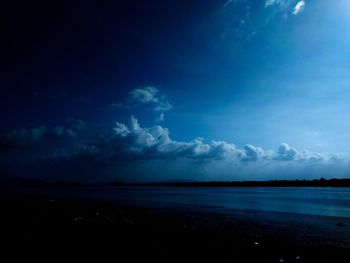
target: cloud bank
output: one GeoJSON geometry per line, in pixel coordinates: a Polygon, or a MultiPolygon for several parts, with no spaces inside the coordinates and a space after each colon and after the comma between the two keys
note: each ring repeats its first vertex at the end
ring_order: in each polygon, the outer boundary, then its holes
{"type": "MultiPolygon", "coordinates": [[[[202,138],[196,138],[190,141],[179,141],[171,139],[169,130],[159,125],[146,128],[142,127],[134,116],[131,116],[128,123],[116,122],[108,133],[102,134],[96,134],[93,138],[87,139],[80,138],[78,131],[85,128],[83,121],[76,121],[67,127],[58,127],[51,129],[40,127],[29,130],[14,131],[2,136],[1,145],[10,148],[31,147],[37,149],[53,138],[64,139],[61,146],[44,151],[34,150],[42,155],[34,165],[50,164],[54,165],[56,171],[68,175],[72,173],[81,175],[83,180],[89,174],[97,180],[121,179],[126,180],[130,179],[152,181],[183,178],[195,180],[247,180],[269,178],[305,178],[322,176],[327,177],[326,171],[332,174],[346,163],[344,159],[335,154],[322,154],[304,150],[299,151],[284,142],[278,148],[276,152],[248,144],[241,148],[232,143],[220,140],[214,140],[208,143],[202,138]]],[[[143,100],[150,100],[153,98],[143,97],[143,100]]]]}
{"type": "Polygon", "coordinates": [[[26,129],[14,130],[8,133],[0,135],[0,148],[28,148],[33,147],[42,142],[48,139],[53,139],[74,138],[78,136],[79,132],[86,128],[86,124],[81,120],[72,120],[65,126],[57,126],[50,129],[44,126],[41,126],[30,129],[26,129]]]}
{"type": "Polygon", "coordinates": [[[188,142],[172,140],[169,135],[169,130],[158,125],[150,128],[142,128],[135,117],[131,116],[128,124],[126,125],[117,121],[113,129],[114,133],[111,139],[111,144],[118,146],[118,150],[122,155],[145,159],[180,158],[202,159],[203,160],[214,159],[212,160],[226,159],[230,161],[252,162],[265,161],[313,161],[326,161],[333,160],[338,155],[327,155],[318,153],[314,153],[307,150],[298,151],[294,148],[285,143],[281,144],[276,153],[270,150],[266,150],[262,148],[248,144],[241,149],[238,148],[232,143],[214,140],[209,143],[205,143],[203,138],[197,138],[188,142]]]}

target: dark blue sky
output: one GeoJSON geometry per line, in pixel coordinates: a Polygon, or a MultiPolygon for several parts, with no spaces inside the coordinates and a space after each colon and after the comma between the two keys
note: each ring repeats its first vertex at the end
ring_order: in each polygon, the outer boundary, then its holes
{"type": "Polygon", "coordinates": [[[219,180],[347,176],[350,141],[349,105],[350,93],[350,38],[348,34],[350,4],[345,0],[335,1],[306,0],[158,1],[137,1],[33,1],[14,1],[2,11],[3,39],[1,54],[1,162],[8,176],[31,176],[49,179],[44,174],[53,169],[58,172],[50,178],[68,180],[166,180],[170,179],[219,180]]]}

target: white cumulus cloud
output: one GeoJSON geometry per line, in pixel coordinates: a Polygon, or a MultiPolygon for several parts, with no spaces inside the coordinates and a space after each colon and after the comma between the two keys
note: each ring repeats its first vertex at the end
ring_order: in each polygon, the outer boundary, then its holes
{"type": "MultiPolygon", "coordinates": [[[[241,148],[230,142],[219,140],[208,142],[201,138],[185,141],[172,139],[168,129],[159,125],[148,127],[142,127],[136,117],[131,116],[127,123],[115,122],[111,129],[87,138],[86,134],[78,131],[86,125],[81,121],[75,121],[67,126],[58,126],[52,129],[48,129],[42,126],[32,129],[16,130],[0,136],[0,150],[3,164],[15,164],[19,167],[24,163],[45,167],[46,162],[56,168],[60,176],[70,176],[79,174],[83,177],[89,174],[97,180],[107,179],[107,175],[113,178],[119,174],[126,179],[130,176],[139,176],[145,180],[160,180],[162,176],[175,179],[183,176],[189,179],[196,179],[227,180],[237,180],[286,178],[309,178],[323,176],[345,175],[346,169],[342,170],[347,160],[338,155],[317,153],[306,150],[298,150],[286,143],[282,143],[275,152],[256,146],[248,144],[241,148]],[[11,155],[6,154],[9,148],[16,148],[16,159],[11,159],[11,155]],[[34,152],[37,158],[28,159],[29,155],[34,152]],[[58,138],[71,138],[68,140],[63,140],[58,138]],[[28,155],[28,147],[32,148],[28,155]]],[[[85,131],[90,135],[94,131],[85,131]]]]}
{"type": "Polygon", "coordinates": [[[302,0],[298,2],[295,6],[293,12],[294,15],[296,15],[303,11],[305,7],[306,4],[304,0],[302,0]]]}

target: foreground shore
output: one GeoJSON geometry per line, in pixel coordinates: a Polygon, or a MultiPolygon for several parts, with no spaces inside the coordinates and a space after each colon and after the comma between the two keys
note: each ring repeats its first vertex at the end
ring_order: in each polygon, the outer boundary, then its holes
{"type": "Polygon", "coordinates": [[[69,258],[84,259],[95,257],[104,261],[112,257],[113,261],[122,262],[253,262],[350,262],[349,220],[325,218],[316,223],[315,219],[297,217],[293,219],[287,215],[281,216],[280,221],[271,220],[270,215],[251,211],[241,211],[234,215],[200,213],[191,211],[183,212],[172,210],[150,210],[120,206],[108,203],[63,199],[55,199],[15,194],[2,194],[1,199],[1,229],[2,256],[9,254],[13,258],[45,258],[48,252],[52,257],[65,259],[69,258]]]}

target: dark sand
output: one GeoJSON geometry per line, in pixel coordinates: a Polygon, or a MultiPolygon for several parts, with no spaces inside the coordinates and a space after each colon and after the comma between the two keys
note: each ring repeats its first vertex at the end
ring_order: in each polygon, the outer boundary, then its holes
{"type": "Polygon", "coordinates": [[[52,200],[48,198],[9,194],[1,194],[1,258],[10,257],[12,262],[16,259],[40,259],[49,262],[56,260],[79,260],[94,259],[99,262],[267,262],[350,262],[350,219],[265,213],[250,211],[232,211],[228,214],[222,211],[210,214],[202,212],[167,210],[150,210],[112,205],[114,204],[62,199],[52,200]]]}

